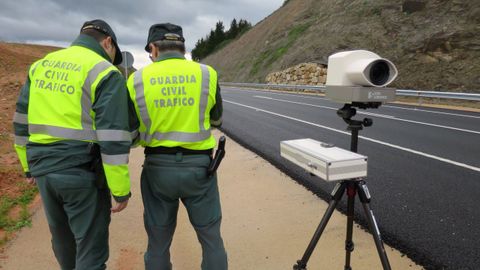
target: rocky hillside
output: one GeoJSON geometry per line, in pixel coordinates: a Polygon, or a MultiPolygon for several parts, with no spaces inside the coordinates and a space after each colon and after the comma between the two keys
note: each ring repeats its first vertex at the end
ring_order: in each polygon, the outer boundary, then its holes
{"type": "Polygon", "coordinates": [[[407,89],[429,89],[471,92],[480,92],[480,4],[480,0],[401,0],[288,0],[285,5],[266,18],[244,35],[221,50],[203,60],[218,70],[222,81],[243,82],[265,82],[265,78],[269,73],[282,70],[304,62],[327,63],[328,55],[338,51],[354,49],[367,49],[393,61],[399,70],[399,76],[395,83],[395,87],[407,89]]]}

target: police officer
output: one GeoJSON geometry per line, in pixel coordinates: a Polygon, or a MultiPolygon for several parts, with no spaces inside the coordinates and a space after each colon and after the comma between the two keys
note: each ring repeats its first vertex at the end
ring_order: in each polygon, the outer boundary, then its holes
{"type": "Polygon", "coordinates": [[[78,37],[70,47],[49,54],[33,64],[30,68],[27,80],[20,93],[14,117],[15,147],[29,183],[37,183],[42,198],[52,238],[53,251],[62,269],[91,270],[104,269],[109,254],[108,243],[108,230],[111,212],[120,212],[127,206],[130,195],[130,182],[127,164],[132,135],[129,130],[128,95],[124,78],[112,64],[120,64],[122,57],[115,35],[110,26],[102,20],[93,20],[84,23],[78,37]],[[112,208],[110,192],[117,203],[112,208]],[[100,181],[106,177],[109,189],[100,181]],[[93,166],[98,168],[97,173],[92,171],[93,166]]]}
{"type": "Polygon", "coordinates": [[[144,206],[144,222],[148,237],[148,247],[144,257],[147,270],[166,270],[171,268],[169,249],[175,229],[179,199],[184,204],[202,247],[203,257],[201,266],[203,270],[227,270],[227,258],[220,232],[221,214],[220,202],[216,175],[207,176],[207,168],[210,164],[212,151],[215,146],[215,140],[210,131],[211,127],[221,125],[222,105],[216,70],[208,66],[184,59],[185,50],[184,39],[181,26],[165,23],[151,26],[145,50],[150,53],[153,63],[134,73],[129,79],[127,83],[131,98],[134,102],[140,123],[140,144],[145,147],[145,157],[141,180],[141,188],[144,206]]]}

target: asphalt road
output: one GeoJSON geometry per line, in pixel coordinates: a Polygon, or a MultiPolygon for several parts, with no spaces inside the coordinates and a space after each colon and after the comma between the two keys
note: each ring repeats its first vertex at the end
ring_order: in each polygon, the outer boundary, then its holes
{"type": "MultiPolygon", "coordinates": [[[[369,157],[367,185],[373,198],[371,205],[380,228],[384,241],[400,250],[427,269],[480,269],[480,159],[480,113],[466,112],[388,104],[377,109],[359,110],[356,118],[368,117],[373,119],[373,126],[360,131],[358,152],[369,157]]],[[[345,149],[350,148],[350,136],[342,119],[336,115],[336,111],[342,104],[333,103],[319,96],[230,88],[221,89],[224,102],[224,122],[222,130],[240,143],[263,157],[321,197],[327,200],[334,185],[311,176],[298,167],[280,157],[279,143],[283,140],[310,138],[334,144],[345,149]]],[[[361,206],[357,199],[356,206],[356,219],[362,224],[366,224],[361,206]]],[[[346,207],[346,196],[339,207],[343,212],[346,207]]],[[[310,213],[318,216],[319,221],[324,213],[310,213]]],[[[298,256],[303,255],[303,250],[298,250],[298,256]]],[[[310,239],[305,239],[306,246],[310,239]]]]}

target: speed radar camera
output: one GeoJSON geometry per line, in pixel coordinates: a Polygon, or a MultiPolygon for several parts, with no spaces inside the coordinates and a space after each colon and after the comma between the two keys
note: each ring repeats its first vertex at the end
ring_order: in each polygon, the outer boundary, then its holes
{"type": "Polygon", "coordinates": [[[364,104],[376,104],[378,105],[395,100],[395,89],[386,87],[394,81],[397,76],[398,72],[394,64],[390,61],[372,52],[364,50],[354,50],[336,53],[328,57],[328,70],[326,84],[326,97],[336,102],[359,105],[364,104]]]}
{"type": "MultiPolygon", "coordinates": [[[[358,109],[378,108],[382,104],[394,100],[396,89],[386,87],[397,77],[397,70],[391,61],[387,60],[372,52],[364,50],[355,50],[337,53],[330,56],[328,60],[328,69],[326,85],[326,97],[336,102],[344,103],[343,107],[337,110],[337,114],[348,124],[347,130],[351,131],[350,151],[311,139],[305,139],[282,141],[280,145],[281,156],[306,170],[306,171],[327,181],[335,181],[339,180],[331,194],[331,200],[325,213],[301,259],[296,262],[293,267],[294,270],[306,270],[308,261],[334,210],[344,193],[348,196],[347,207],[347,216],[352,218],[347,219],[347,232],[352,232],[353,228],[354,206],[355,198],[357,194],[361,202],[384,270],[391,270],[388,259],[375,218],[369,204],[371,197],[364,179],[367,174],[367,157],[357,153],[359,137],[359,131],[366,127],[372,126],[373,120],[367,117],[362,120],[353,119],[358,109]]],[[[352,238],[352,233],[347,233],[345,243],[345,269],[350,269],[350,259],[354,244],[352,238]]]]}

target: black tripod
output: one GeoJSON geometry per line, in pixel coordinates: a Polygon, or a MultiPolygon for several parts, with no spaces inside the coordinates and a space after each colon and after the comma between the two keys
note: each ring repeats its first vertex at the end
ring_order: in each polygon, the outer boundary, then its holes
{"type": "MultiPolygon", "coordinates": [[[[351,270],[350,262],[351,260],[351,253],[354,249],[354,244],[352,240],[354,215],[354,208],[355,196],[358,194],[361,203],[362,203],[365,214],[367,217],[369,229],[373,236],[378,253],[384,270],[391,270],[390,266],[375,218],[369,204],[371,198],[365,181],[361,179],[351,179],[338,182],[331,194],[332,197],[328,207],[307,248],[303,256],[293,267],[294,270],[306,270],[307,263],[321,236],[335,208],[345,192],[346,191],[348,197],[347,206],[347,228],[345,246],[346,253],[344,270],[351,270]]],[[[357,152],[358,144],[358,134],[360,130],[373,124],[372,119],[366,118],[361,121],[351,119],[356,113],[355,106],[363,109],[370,108],[378,108],[379,103],[357,104],[345,104],[343,108],[339,109],[336,113],[348,124],[348,128],[351,132],[351,152],[357,152]]]]}

